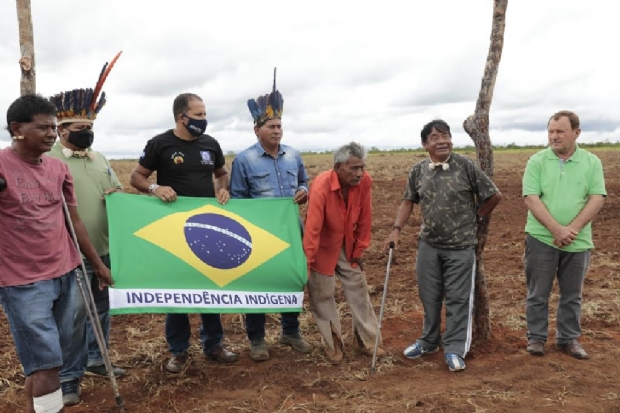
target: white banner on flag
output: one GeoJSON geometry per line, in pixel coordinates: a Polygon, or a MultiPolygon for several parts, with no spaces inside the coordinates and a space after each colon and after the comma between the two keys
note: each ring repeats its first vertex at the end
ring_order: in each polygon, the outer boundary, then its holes
{"type": "Polygon", "coordinates": [[[172,308],[219,309],[285,309],[302,308],[304,292],[252,292],[216,290],[178,289],[125,289],[109,288],[110,309],[151,308],[159,307],[172,308]]]}

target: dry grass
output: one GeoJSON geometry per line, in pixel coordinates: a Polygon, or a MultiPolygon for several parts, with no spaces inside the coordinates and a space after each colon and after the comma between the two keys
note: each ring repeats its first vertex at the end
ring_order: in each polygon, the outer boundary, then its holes
{"type": "MultiPolygon", "coordinates": [[[[248,359],[249,347],[242,315],[224,315],[225,344],[242,355],[234,365],[219,365],[203,357],[197,335],[198,317],[192,316],[191,364],[179,375],[166,374],[164,367],[169,355],[163,333],[164,317],[160,315],[118,316],[114,318],[111,351],[116,363],[127,368],[127,375],[118,381],[130,411],[151,413],[174,412],[455,412],[523,412],[534,406],[537,411],[554,412],[571,411],[599,413],[620,412],[620,396],[617,390],[620,351],[618,326],[620,322],[620,225],[618,193],[620,189],[620,165],[617,152],[601,152],[610,194],[594,228],[596,246],[585,285],[582,317],[583,341],[593,357],[588,362],[575,362],[548,345],[545,358],[530,358],[523,350],[526,326],[524,317],[525,287],[522,269],[524,208],[520,195],[520,175],[531,151],[497,153],[495,179],[505,197],[494,216],[484,259],[491,302],[491,318],[494,334],[492,341],[473,351],[466,371],[455,375],[447,372],[441,353],[418,360],[405,360],[401,350],[420,335],[422,315],[415,279],[416,232],[420,217],[417,208],[404,231],[392,265],[383,322],[384,345],[389,356],[379,361],[375,375],[369,371],[371,360],[354,352],[350,313],[339,286],[337,290],[338,310],[342,321],[345,346],[345,362],[337,367],[328,363],[322,353],[322,343],[307,307],[300,317],[302,333],[317,350],[306,356],[277,344],[280,329],[278,315],[268,315],[266,335],[272,358],[266,363],[254,363],[248,359]]],[[[370,155],[367,167],[375,182],[373,190],[374,205],[373,240],[366,254],[369,293],[378,315],[386,268],[386,258],[382,251],[383,240],[391,227],[410,166],[423,154],[370,155]]],[[[19,411],[23,405],[23,377],[6,322],[0,324],[0,411],[19,411]]],[[[109,384],[104,380],[89,377],[83,380],[85,402],[68,413],[109,411],[114,402],[109,384]]],[[[330,167],[330,156],[317,155],[304,158],[310,177],[330,167]]],[[[126,189],[135,161],[114,161],[113,166],[126,189]]],[[[552,295],[550,309],[550,338],[554,333],[557,290],[552,295]]]]}

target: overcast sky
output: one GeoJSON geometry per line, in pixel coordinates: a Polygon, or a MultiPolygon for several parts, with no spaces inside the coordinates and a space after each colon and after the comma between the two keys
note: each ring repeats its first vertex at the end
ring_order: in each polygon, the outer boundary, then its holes
{"type": "MultiPolygon", "coordinates": [[[[452,127],[455,146],[472,143],[460,125],[473,112],[488,51],[492,17],[492,0],[381,1],[220,1],[32,0],[36,63],[37,92],[47,96],[69,89],[93,87],[104,63],[123,50],[104,87],[109,99],[95,123],[95,148],[112,158],[138,158],[147,140],[173,126],[172,101],[177,94],[190,91],[204,97],[209,123],[207,133],[218,139],[224,151],[238,151],[256,142],[246,100],[270,92],[273,67],[278,66],[278,88],[284,96],[284,142],[301,150],[332,149],[351,140],[382,148],[419,147],[421,126],[434,118],[444,118],[452,127]]],[[[582,141],[620,141],[620,92],[618,52],[620,3],[608,1],[512,0],[508,7],[504,48],[491,111],[491,138],[494,144],[544,144],[547,118],[558,109],[576,110],[582,121],[582,141]]],[[[19,96],[20,54],[15,1],[4,0],[0,2],[0,107],[4,127],[8,105],[19,96]]],[[[8,133],[1,131],[0,148],[9,145],[8,133]]]]}

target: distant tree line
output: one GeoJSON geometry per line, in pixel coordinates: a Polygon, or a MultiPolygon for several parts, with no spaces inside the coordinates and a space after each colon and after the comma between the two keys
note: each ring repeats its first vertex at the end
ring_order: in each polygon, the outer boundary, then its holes
{"type": "MultiPolygon", "coordinates": [[[[425,151],[423,147],[413,148],[403,148],[381,149],[375,146],[373,146],[367,150],[369,154],[387,153],[424,153],[425,151]]],[[[540,149],[544,149],[547,145],[519,145],[514,143],[503,145],[493,145],[493,149],[498,151],[507,150],[517,150],[540,149]]],[[[604,141],[606,142],[586,143],[579,143],[579,146],[583,148],[620,148],[620,142],[614,142],[604,141]]],[[[476,148],[472,145],[467,145],[465,146],[455,146],[454,150],[461,152],[475,152],[476,148]]],[[[333,150],[326,150],[322,151],[302,151],[301,155],[309,155],[332,154],[333,150]]]]}
{"type": "MultiPolygon", "coordinates": [[[[381,149],[375,146],[373,146],[367,150],[369,154],[392,153],[424,153],[425,151],[423,147],[413,148],[401,148],[381,149]]],[[[503,145],[493,145],[493,149],[497,151],[514,150],[527,150],[542,149],[546,147],[546,145],[519,145],[514,143],[503,145]]],[[[579,146],[583,148],[615,148],[620,149],[620,142],[614,142],[604,141],[606,142],[586,143],[579,143],[579,146]]],[[[465,146],[455,146],[454,150],[458,152],[475,152],[476,148],[472,145],[467,145],[465,146]]],[[[301,155],[311,155],[332,154],[333,150],[325,150],[321,151],[301,151],[301,155]]],[[[233,159],[236,155],[236,151],[227,151],[225,156],[233,159]]]]}

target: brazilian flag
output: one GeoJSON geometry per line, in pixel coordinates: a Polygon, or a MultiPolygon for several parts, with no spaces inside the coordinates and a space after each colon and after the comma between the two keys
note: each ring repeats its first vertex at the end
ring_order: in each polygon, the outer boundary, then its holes
{"type": "Polygon", "coordinates": [[[307,266],[302,247],[299,211],[292,198],[234,199],[222,206],[213,198],[180,197],[174,203],[163,203],[158,198],[131,194],[115,193],[106,197],[106,203],[109,225],[111,268],[115,287],[110,289],[111,314],[142,313],[201,313],[299,312],[302,306],[304,286],[307,280],[307,266]]]}

